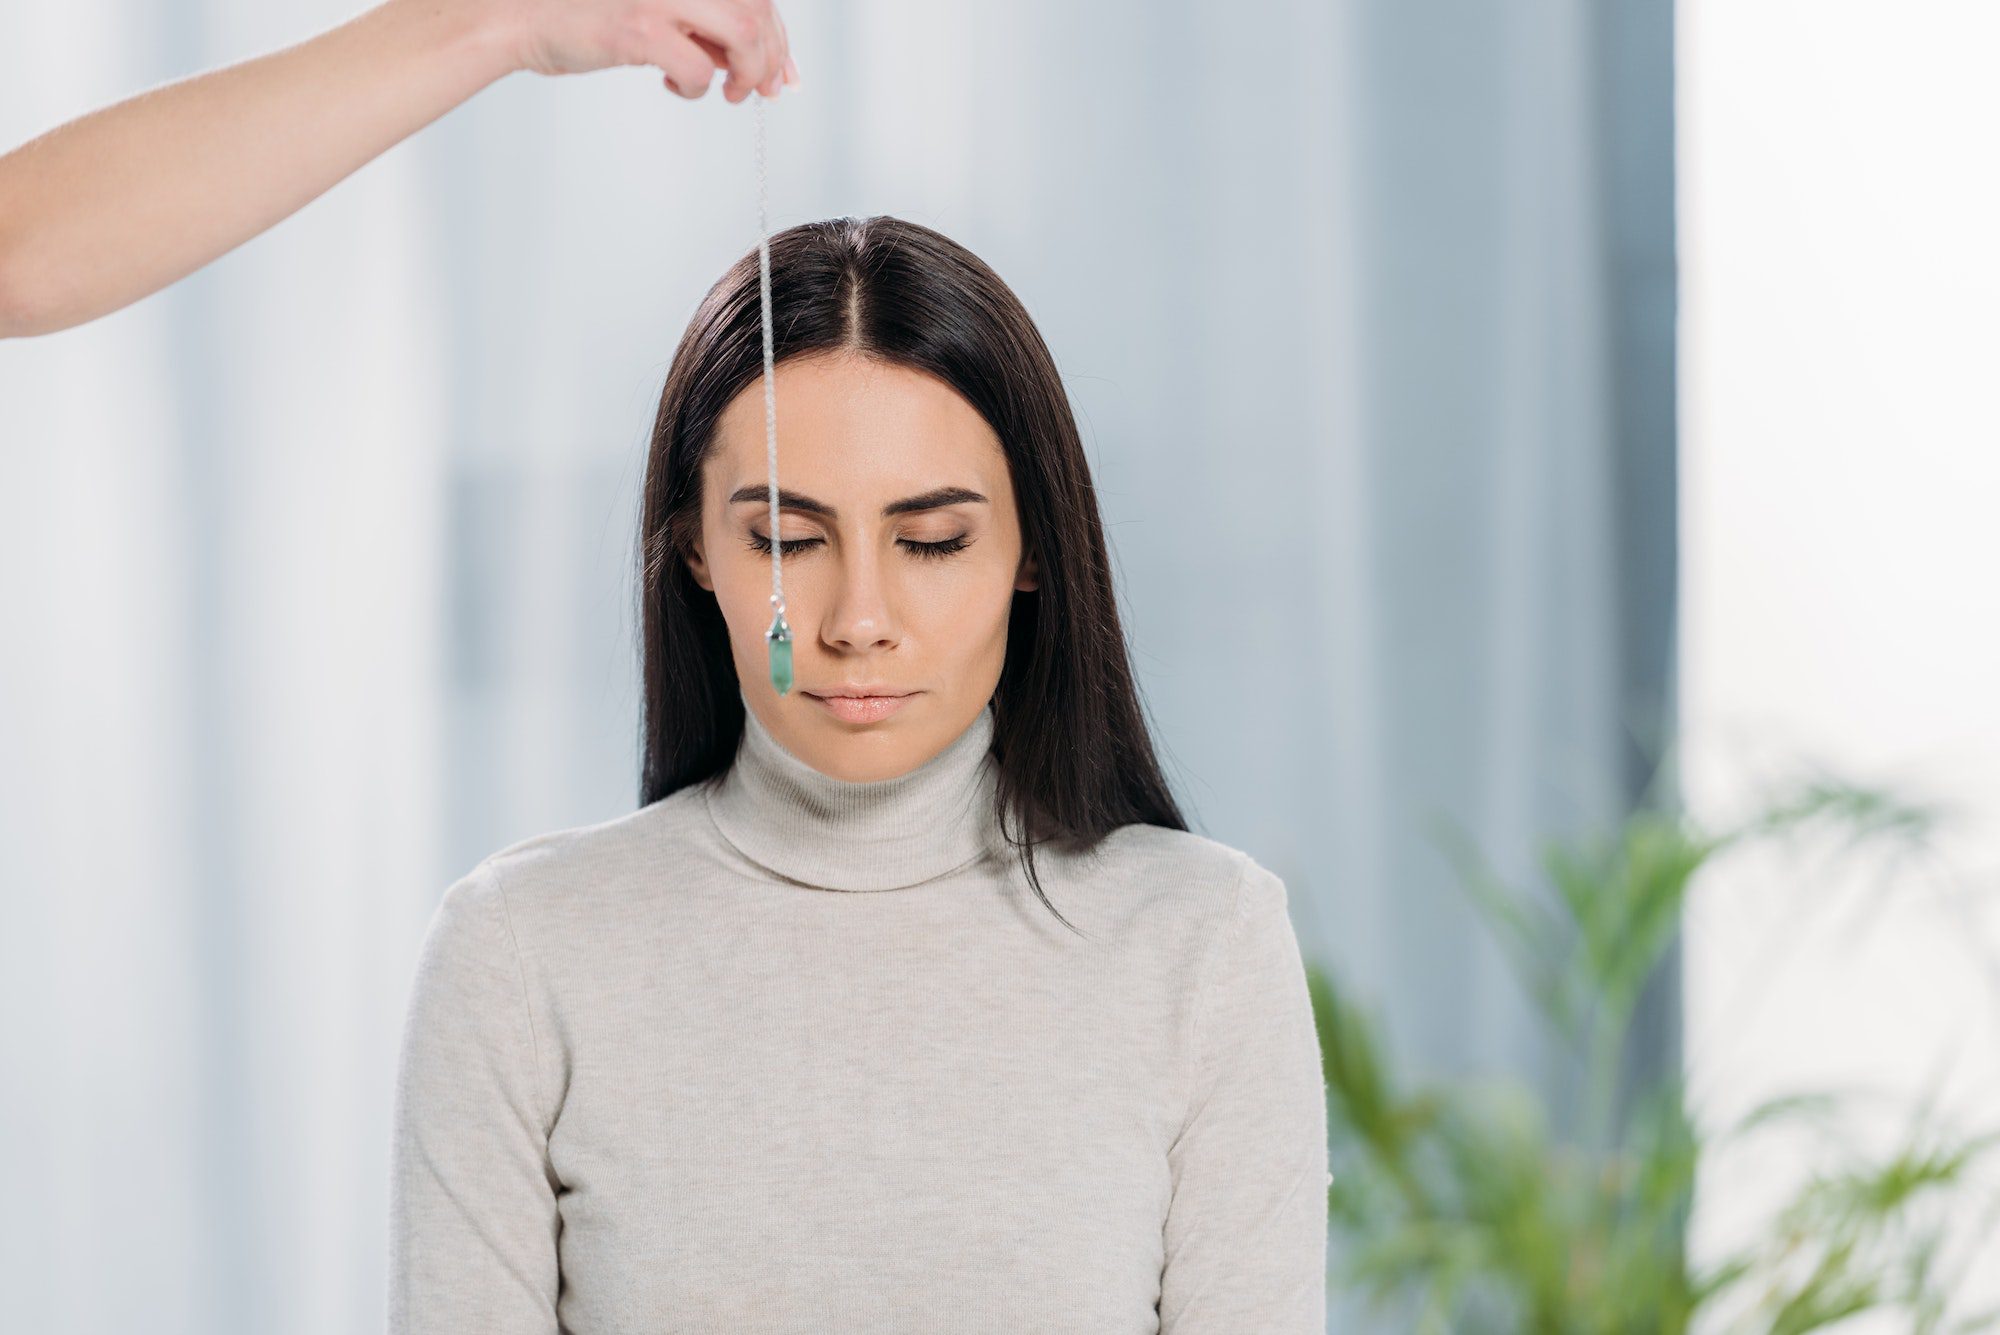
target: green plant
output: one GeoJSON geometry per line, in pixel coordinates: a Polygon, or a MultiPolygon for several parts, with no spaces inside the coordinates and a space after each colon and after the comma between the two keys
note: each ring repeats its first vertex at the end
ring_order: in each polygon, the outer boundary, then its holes
{"type": "MultiPolygon", "coordinates": [[[[1522,1084],[1478,1080],[1406,1090],[1394,1072],[1374,1019],[1315,961],[1307,969],[1321,1041],[1336,1165],[1328,1205],[1341,1259],[1334,1282],[1382,1307],[1408,1303],[1420,1332],[1534,1332],[1538,1335],[1676,1335],[1701,1315],[1705,1327],[1786,1334],[1821,1329],[1865,1309],[1901,1308],[1924,1335],[1942,1332],[1950,1276],[1941,1273],[1940,1231],[1921,1217],[1946,1192],[1975,1190],[1974,1163],[2000,1139],[2000,1131],[1954,1139],[1918,1116],[1898,1151],[1881,1160],[1856,1156],[1813,1178],[1778,1213],[1757,1243],[1702,1267],[1689,1262],[1683,1238],[1703,1151],[1786,1125],[1826,1126],[1843,1111],[1845,1095],[1817,1091],[1770,1100],[1734,1124],[1701,1133],[1689,1114],[1680,1075],[1661,1076],[1619,1104],[1618,1079],[1635,1005],[1678,933],[1683,902],[1696,871],[1730,848],[1808,828],[1856,841],[1924,838],[1936,814],[1860,788],[1819,781],[1728,832],[1706,832],[1681,815],[1641,809],[1606,838],[1544,844],[1545,894],[1510,890],[1463,841],[1447,832],[1447,852],[1541,1011],[1580,1062],[1587,1088],[1581,1134],[1568,1141],[1553,1135],[1546,1110],[1522,1084]]],[[[1952,1331],[1988,1330],[2000,1322],[1999,1311],[1950,1325],[1952,1331]]]]}

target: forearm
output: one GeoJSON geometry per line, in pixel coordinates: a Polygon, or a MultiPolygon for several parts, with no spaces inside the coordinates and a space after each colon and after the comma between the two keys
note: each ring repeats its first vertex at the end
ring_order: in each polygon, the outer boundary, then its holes
{"type": "Polygon", "coordinates": [[[169,83],[72,120],[0,157],[0,334],[39,334],[69,327],[125,306],[179,279],[293,213],[364,164],[515,68],[506,36],[486,17],[495,7],[461,0],[387,0],[336,27],[272,53],[169,83]]]}

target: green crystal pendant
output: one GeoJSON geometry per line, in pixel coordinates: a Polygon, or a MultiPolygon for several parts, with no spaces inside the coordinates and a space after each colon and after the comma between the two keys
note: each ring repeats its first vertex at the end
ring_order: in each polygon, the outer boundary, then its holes
{"type": "Polygon", "coordinates": [[[767,641],[772,684],[781,697],[788,693],[793,683],[791,634],[780,611],[767,631],[767,641]]]}

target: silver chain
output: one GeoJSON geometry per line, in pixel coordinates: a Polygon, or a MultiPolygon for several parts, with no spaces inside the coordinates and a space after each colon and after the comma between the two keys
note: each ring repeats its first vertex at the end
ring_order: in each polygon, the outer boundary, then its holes
{"type": "Polygon", "coordinates": [[[774,348],[768,230],[768,182],[766,164],[765,100],[761,92],[753,90],[758,196],[759,249],[763,374],[766,425],[772,576],[771,600],[775,613],[782,618],[784,608],[779,541],[779,506],[777,480],[777,439],[775,419],[774,348]]]}
{"type": "Polygon", "coordinates": [[[758,180],[760,303],[767,448],[767,473],[772,581],[773,620],[765,635],[773,687],[780,696],[789,693],[792,681],[792,646],[790,629],[786,622],[781,569],[781,547],[777,477],[774,354],[769,246],[768,195],[765,143],[766,99],[753,89],[758,180]]]}

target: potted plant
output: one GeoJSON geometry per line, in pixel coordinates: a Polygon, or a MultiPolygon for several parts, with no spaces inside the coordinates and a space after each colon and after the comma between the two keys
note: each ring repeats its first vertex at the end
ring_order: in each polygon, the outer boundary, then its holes
{"type": "MultiPolygon", "coordinates": [[[[1936,814],[1851,785],[1815,781],[1731,830],[1706,831],[1682,814],[1642,808],[1606,838],[1544,843],[1541,892],[1509,888],[1447,827],[1444,841],[1465,887],[1545,1018],[1580,1062],[1586,1093],[1581,1136],[1557,1138],[1546,1109],[1524,1084],[1486,1080],[1405,1088],[1370,1015],[1315,961],[1307,968],[1324,1060],[1335,1171],[1327,1200],[1336,1243],[1335,1291],[1361,1293],[1376,1310],[1407,1303],[1418,1332],[1534,1332],[1538,1335],[1677,1335],[1701,1317],[1701,1328],[1783,1335],[1823,1328],[1866,1309],[1907,1311],[1915,1332],[1972,1331],[2000,1325],[2000,1311],[1944,1325],[1945,1299],[1959,1276],[1944,1267],[1941,1229],[1924,1221],[1941,1196],[1979,1190],[1973,1169],[2000,1131],[1961,1137],[1935,1125],[1926,1105],[1889,1156],[1852,1156],[1817,1174],[1778,1211],[1756,1243],[1699,1266],[1688,1258],[1684,1232],[1703,1151],[1801,1123],[1825,1128],[1844,1114],[1848,1095],[1817,1091],[1771,1099],[1735,1122],[1702,1132],[1686,1105],[1684,1080],[1674,1072],[1621,1099],[1618,1082],[1635,1005],[1678,933],[1683,903],[1697,871],[1735,848],[1810,828],[1855,839],[1922,838],[1936,814]]],[[[1988,1232],[1988,1262],[2000,1255],[1988,1232]]]]}

